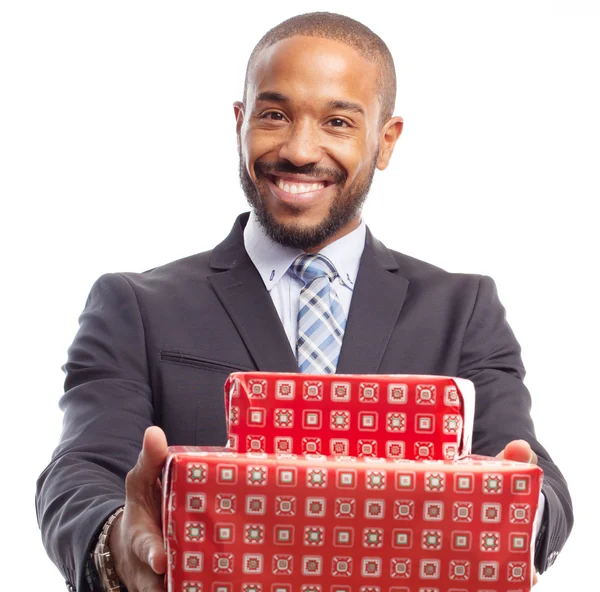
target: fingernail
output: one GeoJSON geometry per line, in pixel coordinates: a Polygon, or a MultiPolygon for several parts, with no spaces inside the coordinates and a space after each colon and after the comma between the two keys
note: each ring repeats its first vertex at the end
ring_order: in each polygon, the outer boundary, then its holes
{"type": "Polygon", "coordinates": [[[148,558],[148,563],[150,567],[154,570],[154,562],[155,556],[154,552],[150,552],[148,558]]]}

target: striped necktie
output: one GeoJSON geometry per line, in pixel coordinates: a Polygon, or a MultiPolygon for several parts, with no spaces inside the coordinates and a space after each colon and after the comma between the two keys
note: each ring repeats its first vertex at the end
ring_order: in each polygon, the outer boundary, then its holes
{"type": "Polygon", "coordinates": [[[335,373],[340,353],[346,322],[346,318],[332,283],[339,275],[330,260],[320,254],[305,254],[298,257],[292,265],[292,270],[305,284],[300,293],[298,319],[297,357],[299,371],[303,373],[326,374],[335,373]]]}

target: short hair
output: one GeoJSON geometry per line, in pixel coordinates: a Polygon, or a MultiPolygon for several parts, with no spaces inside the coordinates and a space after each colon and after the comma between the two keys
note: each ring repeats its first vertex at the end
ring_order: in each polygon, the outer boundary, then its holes
{"type": "Polygon", "coordinates": [[[379,66],[378,95],[380,106],[380,126],[393,116],[396,94],[396,76],[393,58],[385,42],[369,28],[356,20],[343,15],[326,12],[314,12],[295,16],[286,20],[268,31],[261,39],[253,50],[248,61],[245,78],[243,100],[246,101],[246,93],[250,74],[261,51],[284,39],[296,36],[307,36],[324,38],[339,41],[351,47],[367,60],[375,63],[379,66]]]}

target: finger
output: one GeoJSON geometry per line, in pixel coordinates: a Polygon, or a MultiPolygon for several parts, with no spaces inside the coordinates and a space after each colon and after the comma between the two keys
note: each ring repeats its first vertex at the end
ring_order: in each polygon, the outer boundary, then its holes
{"type": "Polygon", "coordinates": [[[156,574],[161,575],[165,574],[167,570],[168,565],[168,561],[166,551],[165,551],[162,538],[161,539],[161,544],[159,548],[150,556],[149,560],[149,564],[152,569],[156,574]]]}
{"type": "Polygon", "coordinates": [[[130,481],[129,485],[136,487],[149,488],[153,487],[160,476],[165,461],[168,453],[167,441],[164,432],[158,426],[151,426],[145,432],[141,451],[138,458],[137,464],[128,476],[130,481]]]}
{"type": "Polygon", "coordinates": [[[534,572],[533,581],[533,585],[536,585],[538,583],[539,579],[538,572],[536,571],[534,572]]]}
{"type": "Polygon", "coordinates": [[[133,536],[132,543],[132,549],[134,553],[141,561],[149,566],[157,574],[164,574],[167,567],[167,559],[163,544],[163,540],[161,536],[152,532],[143,532],[133,536]]]}
{"type": "Polygon", "coordinates": [[[507,444],[502,452],[497,455],[497,458],[513,461],[526,463],[537,464],[537,456],[533,451],[530,445],[524,440],[515,440],[507,444]]]}

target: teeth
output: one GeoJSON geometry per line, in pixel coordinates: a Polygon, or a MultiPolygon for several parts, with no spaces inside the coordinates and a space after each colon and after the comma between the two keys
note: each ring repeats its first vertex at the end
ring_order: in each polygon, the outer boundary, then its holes
{"type": "Polygon", "coordinates": [[[284,182],[281,178],[276,178],[276,184],[279,188],[288,193],[291,193],[292,195],[301,194],[321,189],[325,187],[325,183],[315,183],[311,184],[297,183],[288,183],[284,182]]]}

